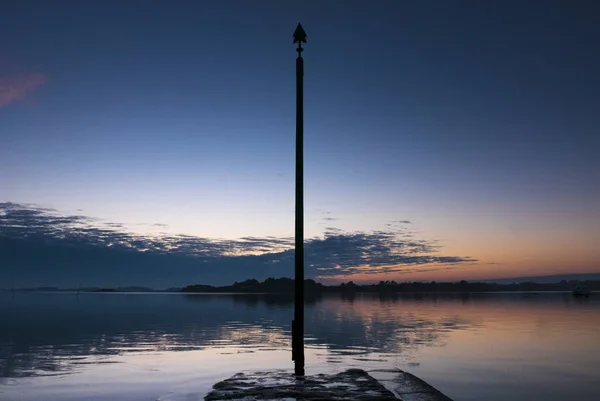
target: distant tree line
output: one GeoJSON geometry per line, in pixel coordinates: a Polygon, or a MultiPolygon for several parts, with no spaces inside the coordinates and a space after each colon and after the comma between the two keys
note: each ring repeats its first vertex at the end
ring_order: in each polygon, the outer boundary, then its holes
{"type": "MultiPolygon", "coordinates": [[[[360,285],[351,281],[337,285],[324,285],[308,278],[305,282],[305,290],[306,294],[371,292],[378,293],[403,292],[489,292],[516,291],[569,291],[578,285],[584,285],[590,290],[600,291],[600,281],[562,281],[558,283],[541,283],[527,282],[508,284],[504,284],[477,282],[468,282],[464,280],[457,282],[409,282],[381,281],[377,284],[370,284],[360,285]]],[[[269,278],[262,282],[255,279],[251,279],[225,286],[216,286],[196,284],[184,287],[181,292],[226,293],[292,293],[294,289],[294,280],[289,278],[269,278]]]]}
{"type": "MultiPolygon", "coordinates": [[[[197,284],[184,287],[181,291],[184,292],[222,293],[292,293],[294,290],[294,279],[288,278],[269,278],[262,282],[255,279],[249,279],[242,282],[236,282],[231,285],[225,286],[219,286],[203,285],[197,284]]],[[[331,288],[308,278],[305,282],[305,293],[321,293],[331,288]]]]}
{"type": "MultiPolygon", "coordinates": [[[[451,292],[455,293],[478,292],[499,292],[530,291],[534,292],[553,291],[571,291],[577,286],[583,286],[592,291],[600,291],[600,280],[574,281],[563,281],[555,283],[546,283],[524,282],[509,284],[503,284],[479,282],[468,282],[464,280],[457,282],[407,282],[381,281],[376,284],[357,284],[351,281],[335,285],[324,285],[308,278],[305,282],[305,294],[310,295],[319,295],[327,293],[340,293],[344,294],[369,293],[389,294],[394,293],[434,293],[451,292]]],[[[269,278],[261,282],[255,279],[250,279],[224,286],[217,286],[198,284],[190,285],[183,288],[170,288],[163,290],[157,290],[145,287],[134,286],[128,287],[106,288],[91,287],[64,289],[53,287],[21,288],[16,291],[62,291],[85,292],[175,292],[198,293],[246,293],[269,294],[292,294],[294,290],[294,279],[288,278],[269,278]]]]}

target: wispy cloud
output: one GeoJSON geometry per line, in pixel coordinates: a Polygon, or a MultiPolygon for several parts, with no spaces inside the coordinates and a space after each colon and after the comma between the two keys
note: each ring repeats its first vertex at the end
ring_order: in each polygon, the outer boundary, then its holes
{"type": "MultiPolygon", "coordinates": [[[[127,232],[120,224],[110,223],[80,215],[62,215],[55,210],[13,203],[0,203],[0,238],[28,242],[60,245],[72,250],[81,263],[83,249],[109,249],[120,253],[151,255],[170,258],[169,264],[185,260],[186,265],[191,263],[201,270],[207,262],[213,270],[212,275],[219,273],[226,274],[228,268],[247,271],[251,268],[253,276],[260,278],[262,274],[286,275],[294,260],[293,237],[244,237],[232,240],[179,235],[144,236],[127,232]],[[281,273],[276,273],[278,265],[281,273]]],[[[321,277],[360,274],[398,272],[422,265],[446,267],[476,261],[468,257],[441,255],[439,245],[434,241],[414,238],[414,234],[394,225],[384,230],[365,232],[345,232],[334,227],[327,227],[323,236],[306,240],[305,248],[308,276],[321,277]]]]}
{"type": "Polygon", "coordinates": [[[42,85],[46,83],[47,79],[45,75],[41,74],[22,74],[18,75],[0,77],[0,108],[8,105],[14,102],[24,100],[28,93],[32,92],[42,85]]]}

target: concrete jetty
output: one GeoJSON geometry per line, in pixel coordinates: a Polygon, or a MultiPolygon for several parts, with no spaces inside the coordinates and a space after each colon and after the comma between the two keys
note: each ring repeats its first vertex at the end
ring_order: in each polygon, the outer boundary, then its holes
{"type": "Polygon", "coordinates": [[[203,400],[208,401],[308,401],[343,400],[366,401],[452,401],[450,399],[425,382],[411,374],[398,370],[376,370],[368,372],[358,369],[351,369],[340,373],[328,375],[322,374],[307,376],[302,380],[297,380],[294,375],[287,371],[273,371],[249,373],[239,373],[230,378],[215,384],[212,390],[203,400]]]}

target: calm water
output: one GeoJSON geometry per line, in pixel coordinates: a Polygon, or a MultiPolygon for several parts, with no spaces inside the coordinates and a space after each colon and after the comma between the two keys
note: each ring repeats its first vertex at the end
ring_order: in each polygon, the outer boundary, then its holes
{"type": "MultiPolygon", "coordinates": [[[[154,294],[105,294],[5,293],[0,295],[0,400],[187,400],[199,400],[213,383],[241,370],[291,368],[290,343],[290,323],[293,305],[288,300],[273,296],[154,294]]],[[[456,400],[600,400],[600,293],[586,300],[573,298],[570,294],[473,294],[469,295],[405,296],[390,298],[366,295],[353,298],[327,297],[306,305],[307,372],[337,371],[351,367],[370,369],[399,368],[416,374],[456,400]]]]}

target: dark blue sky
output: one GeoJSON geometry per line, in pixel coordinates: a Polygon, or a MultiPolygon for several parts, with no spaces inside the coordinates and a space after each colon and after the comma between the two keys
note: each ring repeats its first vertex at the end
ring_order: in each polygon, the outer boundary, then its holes
{"type": "Polygon", "coordinates": [[[411,220],[422,238],[441,241],[448,255],[469,255],[483,262],[481,266],[466,266],[455,275],[490,276],[600,270],[600,256],[595,245],[600,238],[600,5],[593,1],[514,1],[492,2],[468,1],[304,1],[222,1],[208,2],[2,1],[0,15],[0,200],[35,204],[124,224],[130,230],[146,235],[140,224],[166,223],[165,232],[215,238],[287,237],[293,234],[294,102],[295,98],[293,30],[300,20],[308,34],[305,56],[306,225],[308,237],[323,236],[329,226],[348,232],[377,230],[394,220],[411,220]]]}

